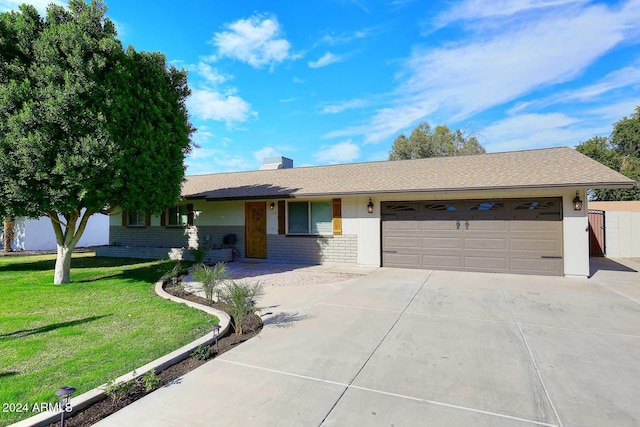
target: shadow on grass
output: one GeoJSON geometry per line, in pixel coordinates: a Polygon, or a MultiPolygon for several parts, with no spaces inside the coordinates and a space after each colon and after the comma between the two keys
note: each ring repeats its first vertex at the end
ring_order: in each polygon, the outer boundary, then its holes
{"type": "Polygon", "coordinates": [[[0,372],[0,378],[8,377],[18,375],[19,373],[20,372],[12,371],[9,371],[5,372],[0,372]]]}
{"type": "Polygon", "coordinates": [[[111,314],[107,314],[109,315],[93,316],[82,319],[75,320],[66,322],[56,323],[44,326],[37,328],[21,330],[4,334],[0,334],[0,341],[21,338],[28,336],[47,332],[58,329],[77,325],[87,323],[106,317],[111,316],[111,314]]]}
{"type": "MultiPolygon", "coordinates": [[[[152,260],[146,259],[124,258],[92,257],[83,256],[77,258],[73,256],[71,263],[71,269],[95,268],[116,267],[133,265],[151,262],[152,260]]],[[[42,271],[53,270],[55,265],[55,256],[53,259],[28,262],[12,262],[6,265],[0,267],[0,271],[42,271]]]]}

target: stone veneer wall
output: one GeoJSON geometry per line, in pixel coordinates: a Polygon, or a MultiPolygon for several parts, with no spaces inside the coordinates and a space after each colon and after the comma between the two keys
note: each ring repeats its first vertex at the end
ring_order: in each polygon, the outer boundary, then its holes
{"type": "Polygon", "coordinates": [[[273,260],[320,264],[328,262],[331,263],[340,263],[357,264],[357,235],[321,236],[301,236],[267,235],[267,258],[273,260]]]}
{"type": "Polygon", "coordinates": [[[244,257],[244,226],[196,226],[184,228],[180,227],[164,227],[160,226],[138,227],[111,226],[109,233],[109,244],[117,246],[128,247],[178,248],[185,247],[220,248],[223,244],[223,237],[228,234],[236,234],[238,242],[234,245],[223,245],[227,247],[233,247],[244,257]],[[205,240],[207,235],[210,235],[210,243],[205,240]]]}

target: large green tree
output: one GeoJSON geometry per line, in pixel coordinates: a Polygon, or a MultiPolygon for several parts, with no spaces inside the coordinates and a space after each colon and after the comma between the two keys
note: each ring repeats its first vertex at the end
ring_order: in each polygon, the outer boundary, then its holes
{"type": "Polygon", "coordinates": [[[70,282],[71,253],[85,229],[90,216],[98,213],[107,214],[117,209],[135,209],[153,213],[177,202],[184,173],[184,157],[191,148],[190,136],[194,130],[188,119],[185,101],[189,93],[185,71],[167,67],[164,54],[137,52],[133,47],[123,50],[113,23],[106,16],[106,5],[101,1],[70,0],[68,8],[50,4],[43,19],[32,6],[22,5],[19,12],[0,13],[0,215],[33,217],[46,216],[51,220],[57,241],[58,253],[55,267],[54,284],[70,282]]]}
{"type": "Polygon", "coordinates": [[[408,138],[403,134],[399,135],[395,140],[389,155],[389,160],[402,160],[434,157],[479,154],[485,153],[485,150],[474,135],[465,135],[464,131],[458,130],[452,131],[445,125],[437,126],[432,130],[429,124],[425,122],[416,127],[408,138]]]}
{"type": "Polygon", "coordinates": [[[590,191],[590,197],[594,200],[603,200],[607,201],[616,200],[626,201],[631,200],[640,200],[640,107],[637,107],[635,113],[616,122],[610,137],[594,137],[582,142],[576,146],[576,150],[636,181],[636,185],[630,189],[594,189],[590,191]]]}

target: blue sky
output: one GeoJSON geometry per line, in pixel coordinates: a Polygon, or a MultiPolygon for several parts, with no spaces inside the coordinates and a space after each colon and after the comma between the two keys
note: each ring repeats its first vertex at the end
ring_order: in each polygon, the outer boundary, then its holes
{"type": "MultiPolygon", "coordinates": [[[[294,166],[385,160],[395,138],[424,121],[474,132],[489,153],[556,146],[572,146],[595,135],[608,135],[617,120],[633,113],[640,100],[640,0],[604,2],[580,0],[465,0],[461,1],[409,0],[254,0],[232,1],[212,0],[154,1],[108,0],[108,16],[116,23],[122,43],[146,51],[162,51],[171,63],[187,69],[193,93],[188,102],[192,123],[199,129],[193,140],[201,146],[187,158],[188,174],[196,174],[258,169],[264,156],[282,155],[294,159],[294,166]]],[[[15,8],[18,1],[0,0],[0,10],[15,8]]],[[[49,1],[32,1],[41,12],[49,1]]]]}

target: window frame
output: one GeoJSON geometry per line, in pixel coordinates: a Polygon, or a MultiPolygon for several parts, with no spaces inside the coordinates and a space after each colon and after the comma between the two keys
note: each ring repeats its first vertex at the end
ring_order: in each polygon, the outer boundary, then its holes
{"type": "Polygon", "coordinates": [[[334,218],[333,213],[333,201],[330,199],[321,199],[317,200],[303,200],[287,201],[286,206],[286,236],[334,236],[333,221],[334,218]],[[290,203],[307,203],[307,232],[290,232],[290,203]],[[330,226],[328,230],[324,233],[320,232],[316,233],[312,232],[313,227],[312,220],[313,216],[312,211],[312,203],[327,203],[330,218],[329,222],[330,226]]]}
{"type": "Polygon", "coordinates": [[[169,228],[186,228],[189,224],[189,210],[188,205],[177,205],[170,208],[166,209],[164,215],[165,213],[165,226],[169,228]],[[178,223],[174,224],[171,224],[172,213],[170,212],[175,209],[176,210],[175,215],[176,213],[176,219],[179,219],[178,223]],[[184,208],[184,213],[180,211],[184,208]],[[184,223],[181,222],[184,217],[184,223]]]}
{"type": "Polygon", "coordinates": [[[138,228],[145,228],[147,225],[147,215],[145,211],[139,210],[128,210],[127,213],[127,227],[138,228]],[[136,221],[132,223],[132,215],[135,215],[136,221]],[[141,218],[143,223],[141,223],[141,218]]]}

